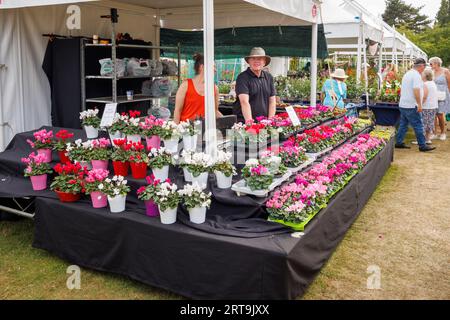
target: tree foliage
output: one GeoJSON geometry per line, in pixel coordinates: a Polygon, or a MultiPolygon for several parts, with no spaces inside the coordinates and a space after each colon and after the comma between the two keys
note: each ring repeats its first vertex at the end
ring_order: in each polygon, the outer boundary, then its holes
{"type": "Polygon", "coordinates": [[[450,0],[441,0],[441,3],[440,8],[436,16],[435,25],[444,26],[445,26],[450,23],[450,0]]]}
{"type": "Polygon", "coordinates": [[[393,25],[397,27],[404,26],[413,31],[418,33],[423,31],[429,28],[431,21],[427,16],[420,13],[420,11],[424,6],[415,7],[412,5],[407,4],[402,0],[385,0],[386,6],[385,12],[383,13],[382,17],[385,22],[392,26],[393,25]]]}

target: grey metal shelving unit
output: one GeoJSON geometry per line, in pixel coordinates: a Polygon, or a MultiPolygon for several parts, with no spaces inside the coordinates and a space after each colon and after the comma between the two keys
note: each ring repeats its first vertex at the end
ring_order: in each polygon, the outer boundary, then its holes
{"type": "Polygon", "coordinates": [[[107,44],[99,44],[89,43],[90,39],[81,39],[81,50],[80,54],[81,60],[81,98],[82,104],[81,109],[86,111],[86,103],[116,103],[120,104],[137,102],[159,100],[168,97],[153,97],[140,94],[135,94],[132,100],[128,100],[126,96],[117,96],[117,82],[123,79],[150,79],[172,77],[178,77],[178,87],[181,82],[181,46],[179,43],[177,47],[154,46],[127,44],[116,44],[115,22],[112,22],[111,43],[107,44]],[[116,68],[117,68],[116,64],[117,50],[121,48],[159,50],[176,51],[178,59],[178,75],[145,76],[131,76],[117,77],[116,68]],[[113,64],[113,76],[89,75],[85,75],[85,51],[87,47],[100,48],[111,48],[111,57],[113,64]],[[104,97],[86,98],[86,81],[92,79],[103,79],[111,81],[112,91],[112,96],[108,97],[104,97]]]}

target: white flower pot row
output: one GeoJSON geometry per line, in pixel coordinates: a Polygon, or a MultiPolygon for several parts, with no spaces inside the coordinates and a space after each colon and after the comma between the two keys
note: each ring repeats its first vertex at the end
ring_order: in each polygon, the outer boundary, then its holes
{"type": "MultiPolygon", "coordinates": [[[[192,172],[191,174],[187,168],[183,168],[184,177],[186,182],[190,182],[195,183],[196,181],[199,185],[203,185],[206,186],[208,181],[208,173],[205,172],[201,174],[197,177],[193,177],[192,172]]],[[[217,183],[217,187],[221,189],[226,189],[231,188],[232,182],[232,176],[230,175],[229,177],[225,176],[222,172],[216,171],[215,172],[217,183]]],[[[157,175],[154,172],[155,176],[157,175]]]]}
{"type": "Polygon", "coordinates": [[[94,139],[98,138],[98,129],[93,127],[94,126],[84,126],[85,131],[88,139],[94,139]]]}
{"type": "MultiPolygon", "coordinates": [[[[191,222],[196,224],[200,224],[205,222],[206,218],[206,214],[207,208],[205,207],[196,207],[188,210],[189,212],[189,217],[191,222]]],[[[176,222],[177,216],[177,208],[170,208],[164,211],[163,211],[159,207],[160,213],[160,219],[162,224],[172,224],[176,222]]]]}

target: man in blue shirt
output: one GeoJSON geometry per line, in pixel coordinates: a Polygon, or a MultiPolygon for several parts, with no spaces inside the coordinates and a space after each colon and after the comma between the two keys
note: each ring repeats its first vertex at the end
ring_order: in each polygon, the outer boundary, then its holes
{"type": "Polygon", "coordinates": [[[416,58],[413,68],[404,75],[402,80],[401,95],[399,105],[400,115],[400,122],[396,138],[396,148],[408,149],[411,147],[404,145],[404,139],[408,129],[409,123],[413,128],[416,136],[420,151],[425,152],[430,151],[435,149],[435,147],[427,146],[424,131],[421,113],[422,112],[423,82],[421,75],[426,66],[425,60],[421,58],[416,58]]]}

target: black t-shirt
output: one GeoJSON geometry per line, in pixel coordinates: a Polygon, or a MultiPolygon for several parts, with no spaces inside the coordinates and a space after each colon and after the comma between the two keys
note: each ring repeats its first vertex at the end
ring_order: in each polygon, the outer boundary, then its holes
{"type": "Polygon", "coordinates": [[[252,72],[250,68],[247,68],[247,70],[239,74],[236,81],[236,89],[235,89],[237,98],[232,112],[237,116],[237,121],[244,122],[242,111],[239,98],[239,94],[248,94],[252,113],[252,118],[255,119],[260,116],[268,117],[269,105],[269,98],[276,95],[276,92],[272,75],[268,72],[262,71],[260,77],[258,77],[252,72]]]}

